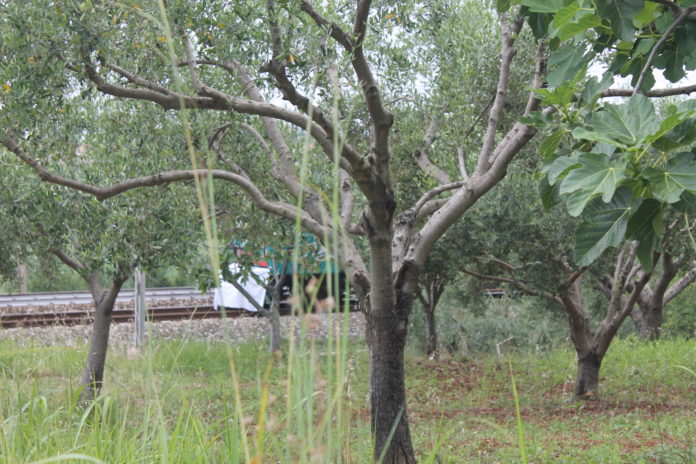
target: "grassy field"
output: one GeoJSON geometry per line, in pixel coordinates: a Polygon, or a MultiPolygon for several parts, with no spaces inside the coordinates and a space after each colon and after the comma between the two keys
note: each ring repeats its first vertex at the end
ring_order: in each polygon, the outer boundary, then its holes
{"type": "MultiPolygon", "coordinates": [[[[106,378],[108,382],[99,401],[87,409],[76,404],[73,382],[79,374],[84,352],[76,349],[19,349],[6,343],[0,345],[0,463],[48,462],[179,463],[226,462],[275,463],[368,462],[371,454],[366,376],[368,355],[362,344],[318,343],[295,347],[283,357],[266,354],[264,343],[229,347],[221,344],[167,342],[153,345],[141,354],[112,350],[106,378]]],[[[526,452],[530,463],[696,463],[696,340],[668,340],[648,344],[630,339],[617,341],[608,354],[602,372],[602,402],[572,402],[574,354],[566,347],[546,353],[511,353],[501,360],[486,354],[464,363],[449,359],[434,362],[414,355],[407,358],[410,417],[414,442],[422,462],[463,463],[522,462],[510,370],[516,379],[526,452]]]]}

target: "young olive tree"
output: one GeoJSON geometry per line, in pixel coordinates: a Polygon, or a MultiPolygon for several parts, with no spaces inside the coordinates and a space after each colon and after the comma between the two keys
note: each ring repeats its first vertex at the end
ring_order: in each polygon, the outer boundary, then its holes
{"type": "MultiPolygon", "coordinates": [[[[350,6],[336,1],[317,4],[304,0],[285,2],[193,2],[152,0],[136,6],[72,1],[57,6],[35,1],[4,3],[1,77],[3,81],[3,145],[36,170],[44,180],[76,188],[103,200],[136,188],[206,177],[224,180],[240,187],[260,210],[293,220],[321,239],[334,238],[341,266],[345,269],[365,313],[370,354],[370,396],[375,458],[387,463],[414,463],[415,459],[408,423],[403,360],[407,323],[419,275],[435,243],[471,206],[505,176],[508,164],[536,134],[556,112],[565,117],[583,85],[588,59],[573,59],[572,50],[585,50],[589,39],[606,44],[608,54],[625,50],[612,44],[617,40],[633,41],[632,24],[625,24],[625,2],[642,14],[643,1],[601,2],[597,9],[587,1],[524,2],[496,1],[499,12],[477,2],[407,2],[399,5],[361,0],[350,6]],[[185,125],[205,119],[210,130],[209,147],[225,165],[197,164],[198,137],[186,137],[193,167],[146,173],[114,183],[97,179],[73,179],[37,162],[32,143],[25,135],[47,100],[62,98],[67,88],[84,91],[86,99],[129,99],[179,113],[185,125]],[[429,59],[438,46],[426,32],[449,15],[456,29],[440,30],[440,37],[451,36],[445,46],[461,61],[476,69],[497,69],[495,81],[455,90],[475,101],[455,100],[436,120],[456,119],[458,113],[483,122],[471,137],[477,141],[477,150],[445,150],[437,156],[420,155],[417,164],[437,183],[417,185],[412,204],[398,205],[398,186],[413,179],[399,176],[402,157],[394,149],[403,134],[397,114],[421,110],[413,102],[434,92],[433,77],[449,71],[447,63],[429,59]],[[522,107],[507,105],[518,44],[526,21],[540,40],[536,56],[521,67],[530,69],[522,89],[532,89],[522,107]],[[264,158],[239,152],[227,133],[254,135],[264,158]],[[460,40],[478,40],[471,22],[480,20],[481,46],[464,47],[460,40]],[[499,43],[495,54],[480,53],[491,38],[499,43]],[[575,16],[555,13],[566,5],[575,8],[575,16]],[[32,24],[51,25],[37,30],[32,24]]],[[[583,101],[623,93],[591,81],[583,101]]],[[[659,4],[642,15],[642,24],[651,25],[659,12],[674,5],[659,4]]],[[[655,35],[670,38],[674,29],[658,29],[655,35]]],[[[645,89],[647,95],[662,96],[663,92],[645,89]]]]}
{"type": "MultiPolygon", "coordinates": [[[[31,251],[50,267],[58,259],[78,274],[88,287],[94,302],[94,320],[84,369],[80,381],[80,399],[85,402],[94,399],[103,384],[112,314],[118,293],[138,265],[146,269],[165,264],[182,264],[190,256],[191,244],[195,244],[199,225],[188,212],[191,207],[191,196],[183,186],[164,186],[137,196],[131,193],[101,202],[72,189],[40,182],[31,170],[11,163],[7,152],[1,154],[2,162],[0,177],[5,187],[0,198],[0,207],[7,229],[16,232],[4,242],[5,246],[15,245],[31,251]]],[[[63,141],[35,141],[42,150],[51,151],[56,148],[62,153],[72,153],[69,167],[65,166],[70,176],[77,178],[93,178],[95,173],[108,177],[110,172],[129,172],[130,155],[137,149],[138,141],[115,137],[108,126],[117,122],[121,113],[102,107],[102,114],[83,112],[71,116],[70,123],[63,124],[61,129],[70,133],[83,133],[77,144],[63,141]]],[[[43,134],[52,139],[56,134],[43,134]]]]}

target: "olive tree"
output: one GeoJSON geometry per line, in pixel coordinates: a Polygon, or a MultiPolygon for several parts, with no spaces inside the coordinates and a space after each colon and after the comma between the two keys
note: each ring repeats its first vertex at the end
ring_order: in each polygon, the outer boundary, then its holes
{"type": "MultiPolygon", "coordinates": [[[[598,11],[586,2],[520,2],[497,1],[498,12],[476,2],[408,2],[401,5],[360,0],[352,7],[343,3],[279,2],[165,2],[161,0],[134,6],[111,3],[72,2],[47,6],[42,2],[3,3],[3,56],[2,78],[6,82],[3,144],[48,181],[78,189],[104,200],[136,188],[207,177],[228,181],[242,189],[260,210],[294,220],[318,238],[339,237],[338,256],[365,311],[370,352],[370,396],[375,458],[387,463],[416,462],[408,427],[403,358],[407,324],[418,277],[435,243],[471,206],[505,176],[508,164],[561,107],[563,117],[583,83],[588,60],[575,60],[567,54],[599,35],[631,40],[621,2],[603,2],[598,11]],[[34,114],[42,108],[25,105],[29,96],[46,97],[43,80],[59,86],[78,86],[90,98],[128,99],[180,113],[185,128],[194,118],[209,120],[209,146],[226,164],[196,164],[197,138],[187,137],[193,166],[147,173],[114,183],[72,179],[36,162],[31,141],[24,136],[31,121],[16,122],[9,114],[34,114]],[[475,12],[487,39],[499,40],[495,55],[475,53],[484,46],[460,58],[475,68],[497,68],[495,81],[458,91],[477,100],[464,105],[455,101],[438,119],[457,114],[482,115],[482,125],[471,135],[477,142],[476,150],[444,150],[440,156],[421,156],[418,165],[437,181],[420,187],[411,204],[399,205],[396,186],[411,179],[398,176],[399,154],[393,150],[401,135],[398,115],[401,109],[419,111],[409,93],[429,96],[431,77],[449,69],[427,59],[435,47],[423,31],[446,14],[458,19],[458,29],[445,31],[458,41],[474,36],[460,33],[469,30],[475,12]],[[507,105],[518,44],[526,21],[540,40],[536,56],[520,68],[529,68],[524,89],[532,89],[522,107],[507,105]],[[251,131],[259,144],[263,158],[245,156],[225,135],[251,131]],[[547,43],[542,37],[555,34],[562,17],[574,24],[547,43]],[[567,4],[577,8],[573,17],[555,12],[567,4]],[[49,25],[37,30],[30,23],[49,25]],[[587,10],[595,16],[583,21],[587,10]]],[[[625,92],[596,86],[585,92],[592,100],[625,92]]],[[[645,25],[653,22],[662,4],[646,13],[645,25]]],[[[464,49],[459,42],[449,42],[450,51],[464,49]]],[[[648,95],[663,95],[663,91],[645,90],[648,95]]],[[[672,30],[664,29],[658,33],[670,38],[672,30]]]]}
{"type": "MultiPolygon", "coordinates": [[[[192,204],[192,195],[182,186],[165,186],[140,195],[129,194],[101,202],[72,189],[40,182],[30,169],[9,162],[8,153],[3,153],[0,175],[4,185],[0,205],[5,224],[4,230],[14,230],[3,245],[21,247],[40,257],[41,261],[50,266],[57,259],[77,273],[86,284],[94,301],[94,319],[85,366],[80,381],[80,400],[91,401],[103,384],[112,313],[118,293],[138,265],[146,269],[160,265],[184,263],[196,245],[199,225],[188,212],[192,204]]],[[[71,163],[65,170],[76,178],[90,178],[96,172],[105,177],[110,172],[128,172],[131,155],[139,146],[137,138],[117,138],[109,126],[117,123],[122,113],[117,109],[101,106],[99,115],[88,111],[76,111],[53,133],[45,126],[43,136],[48,139],[34,141],[38,149],[49,153],[56,149],[71,154],[71,163]],[[78,135],[75,141],[54,140],[63,131],[78,135]]]]}

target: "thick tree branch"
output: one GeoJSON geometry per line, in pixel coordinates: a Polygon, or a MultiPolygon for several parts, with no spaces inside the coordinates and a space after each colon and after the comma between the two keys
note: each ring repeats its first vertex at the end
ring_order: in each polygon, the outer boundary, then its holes
{"type": "MultiPolygon", "coordinates": [[[[370,116],[372,124],[372,151],[376,158],[374,165],[378,176],[387,186],[390,182],[389,178],[388,161],[390,156],[388,140],[389,131],[393,123],[393,115],[385,109],[380,94],[379,88],[365,56],[363,50],[363,41],[356,42],[348,37],[347,33],[334,23],[330,23],[317,12],[308,2],[303,0],[300,8],[307,13],[319,26],[328,30],[331,37],[341,44],[351,56],[351,64],[360,83],[370,116]]],[[[365,25],[371,2],[363,1],[359,4],[356,19],[356,28],[360,31],[364,31],[365,25]]]]}
{"type": "MultiPolygon", "coordinates": [[[[696,84],[687,86],[659,89],[655,89],[643,92],[642,93],[645,97],[657,98],[680,95],[687,95],[696,92],[696,84]]],[[[600,93],[600,98],[617,97],[629,97],[634,94],[635,89],[608,89],[600,93]]]]}
{"type": "Polygon", "coordinates": [[[300,6],[301,10],[308,14],[317,25],[323,29],[328,31],[329,35],[340,44],[341,44],[348,53],[352,52],[354,45],[353,41],[345,31],[337,24],[333,22],[330,22],[317,12],[311,4],[305,0],[303,0],[300,6]]]}
{"type": "Polygon", "coordinates": [[[356,42],[360,46],[362,46],[362,41],[363,41],[367,26],[367,22],[369,15],[371,4],[371,0],[358,0],[357,4],[356,15],[353,32],[356,42]]]}
{"type": "Polygon", "coordinates": [[[635,283],[632,291],[627,299],[623,299],[623,306],[620,311],[612,314],[608,313],[604,320],[600,324],[596,331],[597,347],[597,353],[602,356],[605,354],[614,336],[623,322],[631,313],[642,291],[643,287],[647,284],[651,277],[651,273],[642,272],[641,275],[635,283]]]}
{"type": "Polygon", "coordinates": [[[488,171],[490,167],[489,161],[494,149],[496,134],[499,127],[501,117],[508,91],[511,69],[511,64],[516,52],[514,45],[516,37],[524,23],[524,17],[518,16],[511,26],[501,20],[502,37],[501,42],[501,62],[495,98],[488,117],[488,123],[484,137],[476,169],[474,175],[480,175],[488,171]]]}
{"type": "MultiPolygon", "coordinates": [[[[545,43],[542,40],[537,47],[535,65],[535,72],[532,84],[532,89],[540,89],[546,86],[545,80],[547,72],[547,48],[545,43]]],[[[538,109],[541,102],[536,92],[531,91],[524,111],[523,116],[527,117],[534,111],[538,109]]]]}
{"type": "Polygon", "coordinates": [[[665,292],[663,302],[665,305],[674,299],[678,295],[687,287],[696,280],[696,262],[693,262],[691,269],[665,292]]]}
{"type": "Polygon", "coordinates": [[[423,145],[417,150],[412,155],[418,165],[424,172],[432,177],[441,184],[448,184],[452,182],[450,176],[431,161],[428,156],[428,152],[430,147],[434,141],[437,131],[437,123],[433,120],[429,122],[426,128],[424,136],[423,145]]]}
{"type": "Polygon", "coordinates": [[[665,251],[662,255],[662,268],[655,283],[652,297],[655,303],[663,307],[665,294],[669,287],[670,282],[674,279],[678,270],[677,264],[673,261],[671,253],[665,251]]]}
{"type": "Polygon", "coordinates": [[[76,271],[78,274],[83,275],[88,271],[87,267],[82,263],[74,259],[62,250],[56,248],[52,248],[51,251],[58,259],[69,267],[76,271]]]}
{"type": "Polygon", "coordinates": [[[458,165],[461,178],[465,181],[469,179],[469,177],[466,165],[466,154],[461,146],[457,148],[457,153],[458,165]]]}

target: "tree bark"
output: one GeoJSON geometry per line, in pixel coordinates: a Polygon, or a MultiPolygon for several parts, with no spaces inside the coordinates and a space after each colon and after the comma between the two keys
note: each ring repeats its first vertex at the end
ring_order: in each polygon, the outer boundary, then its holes
{"type": "Polygon", "coordinates": [[[79,397],[81,402],[88,402],[93,400],[99,392],[103,383],[103,377],[109,337],[113,308],[113,304],[104,301],[96,305],[95,315],[86,364],[84,368],[80,383],[82,390],[79,397]]]}
{"type": "Polygon", "coordinates": [[[92,281],[89,286],[93,287],[93,294],[95,301],[95,317],[92,330],[88,355],[80,382],[81,390],[79,397],[80,402],[92,402],[98,394],[103,383],[105,363],[107,354],[112,316],[116,298],[125,279],[118,279],[113,282],[108,292],[95,290],[99,286],[92,281]]]}
{"type": "Polygon", "coordinates": [[[270,349],[272,353],[281,349],[281,339],[280,324],[280,316],[277,310],[272,309],[269,314],[268,318],[270,329],[270,349]]]}
{"type": "Polygon", "coordinates": [[[368,342],[370,353],[370,369],[371,429],[375,441],[374,456],[375,462],[386,464],[416,464],[415,456],[411,441],[407,415],[404,367],[404,350],[406,338],[407,318],[396,308],[379,308],[379,311],[368,311],[367,320],[368,342]]]}
{"type": "Polygon", "coordinates": [[[663,306],[659,304],[639,304],[634,309],[632,313],[632,319],[638,332],[640,338],[646,340],[654,340],[659,339],[663,317],[663,306]]]}
{"type": "Polygon", "coordinates": [[[575,394],[576,398],[588,400],[599,400],[599,374],[602,361],[602,357],[592,350],[591,352],[582,354],[578,353],[578,366],[576,383],[575,388],[575,394]]]}

